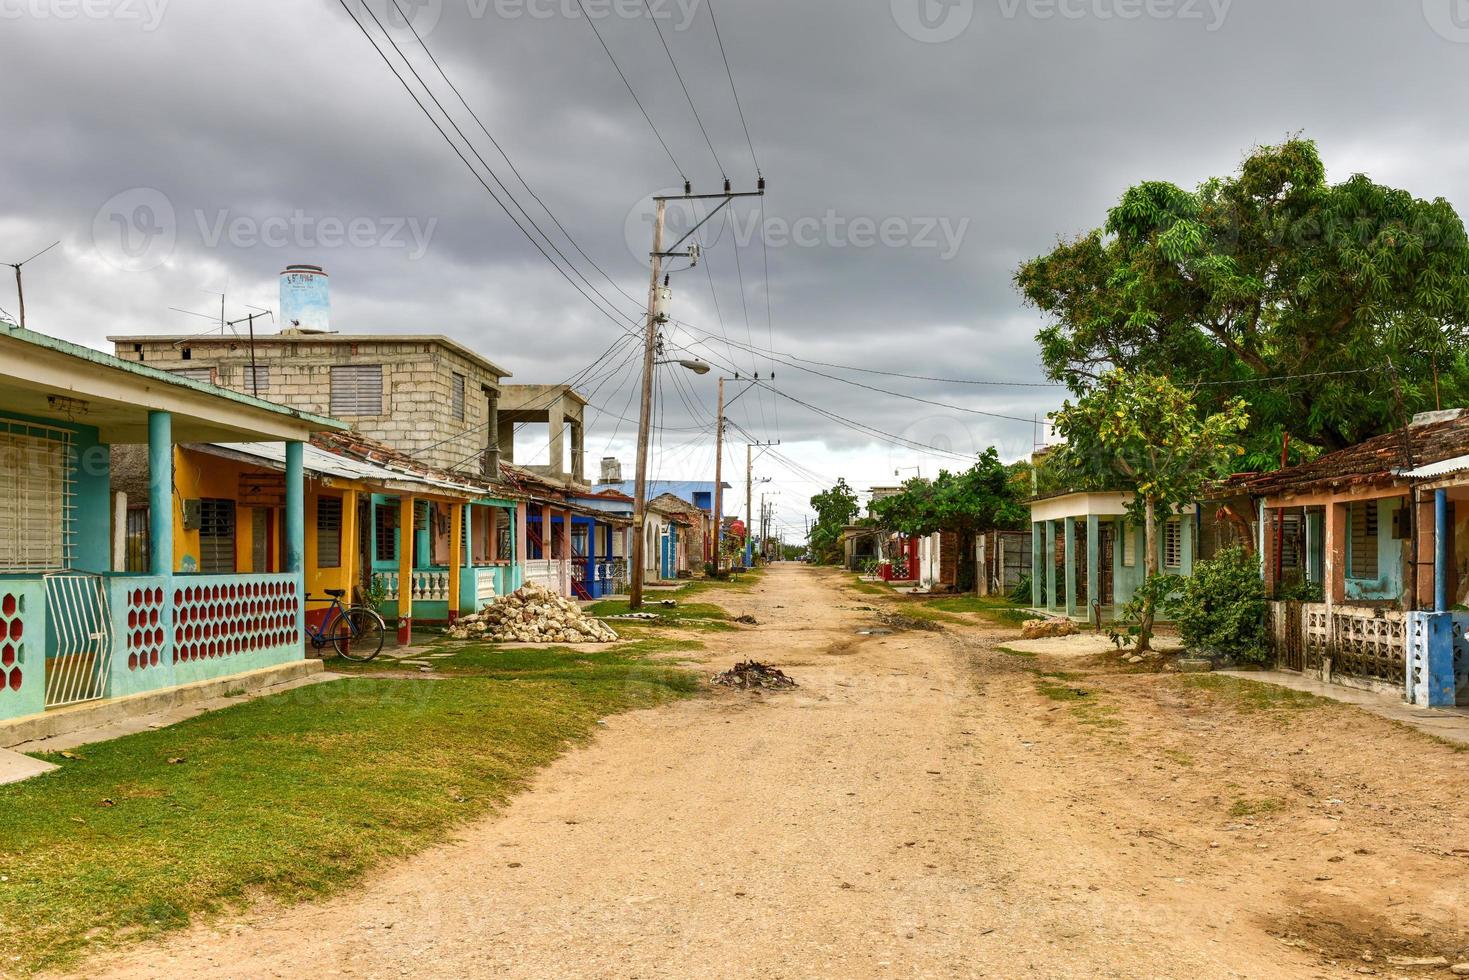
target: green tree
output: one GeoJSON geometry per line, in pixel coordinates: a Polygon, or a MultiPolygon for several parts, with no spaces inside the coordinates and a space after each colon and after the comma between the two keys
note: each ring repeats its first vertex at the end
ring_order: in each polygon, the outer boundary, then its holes
{"type": "Polygon", "coordinates": [[[1054,319],[1037,335],[1047,373],[1080,395],[1090,390],[1113,368],[1167,375],[1182,384],[1205,382],[1198,394],[1204,408],[1220,411],[1236,393],[1249,395],[1253,416],[1250,468],[1277,466],[1281,434],[1290,433],[1303,450],[1340,448],[1401,424],[1401,413],[1460,403],[1469,395],[1469,363],[1463,343],[1469,318],[1469,242],[1460,217],[1442,197],[1428,202],[1357,174],[1341,184],[1328,184],[1315,143],[1295,138],[1279,146],[1256,148],[1233,177],[1208,179],[1192,193],[1166,182],[1143,182],[1128,189],[1101,227],[1021,266],[1015,281],[1028,302],[1054,319]]]}
{"type": "MultiPolygon", "coordinates": [[[[954,531],[959,537],[959,554],[966,557],[973,556],[975,535],[991,529],[1024,527],[1028,514],[1023,502],[1029,495],[1028,477],[1022,471],[1003,465],[993,447],[986,451],[970,469],[960,473],[941,472],[933,482],[920,479],[908,480],[902,493],[874,502],[873,511],[881,527],[910,536],[926,535],[939,531],[954,531]]],[[[959,589],[967,592],[974,584],[975,569],[971,561],[959,561],[959,589]]]]}
{"type": "Polygon", "coordinates": [[[1114,370],[1100,375],[1094,388],[1074,404],[1068,401],[1055,418],[1055,428],[1066,442],[1054,456],[1055,464],[1080,480],[1134,491],[1133,512],[1145,529],[1145,566],[1147,577],[1140,607],[1138,651],[1148,651],[1157,607],[1158,584],[1152,581],[1158,574],[1157,520],[1160,511],[1167,515],[1197,498],[1205,482],[1226,472],[1229,464],[1245,451],[1235,440],[1248,424],[1248,407],[1242,398],[1229,399],[1218,412],[1204,416],[1198,411],[1191,395],[1160,375],[1114,370]]]}
{"type": "Polygon", "coordinates": [[[811,497],[809,501],[817,516],[808,538],[814,559],[821,564],[831,564],[840,560],[840,543],[843,529],[854,520],[860,509],[856,492],[841,477],[834,486],[811,497]]]}

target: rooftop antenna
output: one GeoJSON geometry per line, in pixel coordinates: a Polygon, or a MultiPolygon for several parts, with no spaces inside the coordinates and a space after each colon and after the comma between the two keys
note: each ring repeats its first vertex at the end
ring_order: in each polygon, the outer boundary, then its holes
{"type": "Polygon", "coordinates": [[[44,254],[61,243],[59,240],[49,245],[19,263],[7,263],[14,269],[16,282],[19,310],[19,325],[22,329],[26,329],[26,319],[21,270],[24,265],[44,254]]]}
{"type": "Polygon", "coordinates": [[[233,329],[234,325],[243,322],[248,322],[248,337],[250,361],[250,377],[251,393],[253,397],[259,398],[258,383],[258,375],[253,324],[255,318],[262,315],[269,316],[273,323],[273,312],[266,309],[245,304],[253,310],[259,312],[250,312],[247,316],[228,323],[229,328],[233,329]]]}

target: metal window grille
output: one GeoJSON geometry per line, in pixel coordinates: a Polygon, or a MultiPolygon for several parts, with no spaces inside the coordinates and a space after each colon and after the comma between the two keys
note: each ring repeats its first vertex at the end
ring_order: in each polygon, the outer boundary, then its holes
{"type": "Polygon", "coordinates": [[[383,382],[381,365],[335,365],[330,368],[330,396],[331,414],[335,416],[379,416],[383,414],[383,382]]]}
{"type": "Polygon", "coordinates": [[[397,510],[386,506],[380,506],[375,509],[375,533],[376,541],[374,555],[376,561],[392,561],[396,559],[395,532],[397,521],[397,510]]]}
{"type": "Polygon", "coordinates": [[[71,568],[74,556],[76,518],[75,507],[75,460],[71,431],[0,417],[0,572],[36,572],[71,568]]]}
{"type": "Polygon", "coordinates": [[[125,543],[125,571],[132,574],[146,574],[151,568],[149,510],[147,506],[129,506],[126,516],[125,543]]]}
{"type": "Polygon", "coordinates": [[[317,501],[317,564],[319,568],[339,568],[341,564],[341,557],[343,502],[340,497],[319,497],[317,501]]]}
{"type": "Polygon", "coordinates": [[[1350,575],[1356,579],[1376,579],[1379,573],[1378,560],[1378,501],[1373,500],[1356,502],[1349,505],[1350,541],[1351,546],[1350,575]]]}
{"type": "Polygon", "coordinates": [[[213,383],[214,377],[213,368],[207,367],[194,368],[172,369],[167,373],[191,380],[207,383],[213,383]]]}
{"type": "Polygon", "coordinates": [[[458,421],[464,421],[466,417],[466,379],[463,374],[453,373],[451,388],[451,401],[453,418],[458,421]]]}
{"type": "Polygon", "coordinates": [[[233,574],[236,570],[235,551],[236,514],[234,501],[219,499],[202,499],[200,514],[200,571],[205,574],[233,574]]]}
{"type": "Polygon", "coordinates": [[[1122,563],[1124,567],[1137,567],[1137,538],[1136,529],[1130,524],[1124,523],[1122,527],[1122,563]]]}
{"type": "Polygon", "coordinates": [[[1166,523],[1164,527],[1164,563],[1166,568],[1182,568],[1182,525],[1180,521],[1173,520],[1166,523]]]}

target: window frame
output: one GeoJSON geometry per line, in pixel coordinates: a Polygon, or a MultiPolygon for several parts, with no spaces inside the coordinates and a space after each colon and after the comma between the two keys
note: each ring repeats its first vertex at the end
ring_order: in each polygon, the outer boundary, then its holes
{"type": "Polygon", "coordinates": [[[318,569],[340,569],[343,564],[343,536],[345,516],[345,502],[343,497],[338,495],[319,495],[316,500],[316,564],[318,569]],[[335,527],[329,528],[324,527],[324,505],[335,505],[335,527]],[[329,535],[334,535],[335,546],[330,553],[326,549],[326,542],[331,539],[329,535]]]}
{"type": "Polygon", "coordinates": [[[336,418],[357,417],[367,418],[385,416],[386,391],[382,363],[372,364],[336,364],[329,367],[329,414],[336,418]],[[375,409],[364,410],[374,405],[371,393],[374,383],[376,388],[375,409]]]}

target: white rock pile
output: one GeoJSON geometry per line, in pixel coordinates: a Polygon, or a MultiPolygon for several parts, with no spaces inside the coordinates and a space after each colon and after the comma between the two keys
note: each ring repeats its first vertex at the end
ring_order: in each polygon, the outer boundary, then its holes
{"type": "Polygon", "coordinates": [[[576,602],[556,594],[542,586],[532,583],[485,606],[479,613],[460,619],[448,630],[447,635],[454,640],[485,640],[497,642],[554,643],[574,644],[617,641],[619,637],[611,627],[600,621],[587,616],[576,602]]]}

